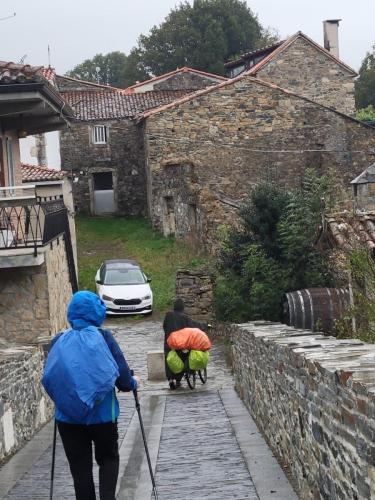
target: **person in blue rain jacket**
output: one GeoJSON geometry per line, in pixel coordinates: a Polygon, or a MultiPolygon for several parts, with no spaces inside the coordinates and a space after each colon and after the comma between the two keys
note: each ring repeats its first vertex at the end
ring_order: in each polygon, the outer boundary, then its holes
{"type": "MultiPolygon", "coordinates": [[[[73,478],[75,491],[77,500],[96,500],[93,473],[92,444],[94,444],[95,459],[99,467],[99,486],[100,500],[114,500],[119,468],[118,434],[117,421],[119,414],[119,406],[114,387],[94,409],[84,423],[78,423],[65,414],[56,406],[55,411],[55,418],[73,478]]],[[[134,391],[137,387],[138,377],[133,377],[130,369],[118,344],[109,330],[99,328],[105,319],[106,311],[105,305],[101,299],[93,293],[88,291],[82,291],[74,294],[68,308],[67,315],[69,323],[74,330],[79,330],[91,326],[97,327],[101,333],[118,367],[119,375],[115,384],[120,391],[134,391]]],[[[51,344],[51,349],[64,333],[64,331],[54,338],[51,344]]]]}

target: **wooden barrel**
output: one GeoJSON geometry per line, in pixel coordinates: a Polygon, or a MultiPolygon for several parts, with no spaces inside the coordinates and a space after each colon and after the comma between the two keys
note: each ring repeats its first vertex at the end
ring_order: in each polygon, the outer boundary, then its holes
{"type": "Polygon", "coordinates": [[[341,318],[349,304],[349,291],[344,289],[328,288],[309,288],[286,293],[283,302],[283,306],[284,322],[291,326],[298,328],[323,331],[328,333],[333,331],[334,320],[341,318]]]}

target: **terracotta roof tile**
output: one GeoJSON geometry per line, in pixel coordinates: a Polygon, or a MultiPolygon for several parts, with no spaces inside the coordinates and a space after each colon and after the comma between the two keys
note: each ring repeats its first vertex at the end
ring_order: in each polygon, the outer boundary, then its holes
{"type": "Polygon", "coordinates": [[[40,81],[43,79],[42,70],[42,66],[34,66],[19,64],[11,63],[13,62],[0,61],[0,84],[4,84],[6,85],[18,83],[32,83],[40,81]]]}
{"type": "Polygon", "coordinates": [[[371,250],[375,247],[375,212],[356,212],[348,211],[335,214],[327,214],[324,216],[325,228],[321,228],[317,240],[317,242],[327,239],[332,247],[340,250],[347,251],[353,250],[359,245],[364,245],[371,250]]]}
{"type": "Polygon", "coordinates": [[[117,91],[109,91],[104,89],[96,91],[73,91],[61,93],[64,98],[74,110],[77,119],[83,121],[107,120],[133,117],[148,110],[152,109],[171,102],[184,96],[190,91],[182,90],[174,91],[164,90],[125,95],[117,91]]]}
{"type": "Polygon", "coordinates": [[[44,67],[41,69],[41,73],[43,77],[53,85],[54,85],[55,81],[55,78],[56,74],[55,69],[50,66],[46,67],[44,67]]]}
{"type": "Polygon", "coordinates": [[[64,173],[55,169],[27,164],[21,164],[22,180],[23,183],[30,182],[39,182],[55,180],[60,180],[64,178],[64,173]]]}

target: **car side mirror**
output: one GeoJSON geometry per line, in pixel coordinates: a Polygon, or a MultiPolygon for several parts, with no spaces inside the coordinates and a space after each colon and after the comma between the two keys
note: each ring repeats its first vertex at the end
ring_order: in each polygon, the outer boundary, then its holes
{"type": "Polygon", "coordinates": [[[147,278],[147,282],[150,283],[152,280],[152,278],[147,278]]]}
{"type": "Polygon", "coordinates": [[[96,280],[96,284],[102,285],[103,284],[101,280],[96,280]]]}

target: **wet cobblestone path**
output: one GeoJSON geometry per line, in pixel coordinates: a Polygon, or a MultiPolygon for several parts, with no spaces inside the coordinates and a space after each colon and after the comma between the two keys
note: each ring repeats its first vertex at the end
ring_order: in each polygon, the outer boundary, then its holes
{"type": "MultiPolygon", "coordinates": [[[[253,444],[247,439],[253,435],[265,445],[254,427],[249,430],[243,443],[239,442],[239,433],[235,428],[245,429],[245,424],[250,418],[233,392],[233,382],[230,370],[226,362],[226,346],[217,342],[211,351],[208,382],[203,386],[198,379],[196,388],[193,392],[184,383],[181,389],[171,392],[167,386],[167,382],[147,382],[147,352],[163,348],[163,334],[160,323],[152,321],[122,323],[112,322],[107,325],[114,333],[130,365],[142,378],[141,407],[160,500],[213,500],[236,499],[267,500],[271,499],[284,500],[296,498],[270,452],[271,482],[282,485],[278,495],[274,486],[265,486],[261,477],[255,479],[250,472],[246,449],[253,444]],[[228,407],[233,414],[229,416],[228,407]]],[[[118,394],[122,413],[119,422],[120,471],[117,500],[148,500],[152,499],[150,479],[132,394],[118,394]]],[[[49,486],[51,459],[52,424],[42,430],[46,445],[37,444],[42,448],[38,456],[32,460],[30,451],[38,440],[38,435],[21,451],[0,469],[0,500],[40,500],[49,498],[49,486]]],[[[73,484],[62,446],[58,439],[54,488],[54,499],[59,500],[74,500],[73,484]]],[[[93,474],[97,482],[97,467],[93,474]]]]}
{"type": "Polygon", "coordinates": [[[197,393],[183,395],[175,398],[171,397],[167,399],[156,471],[156,480],[158,487],[159,500],[184,500],[188,498],[203,498],[219,500],[236,499],[246,499],[257,500],[258,496],[227,416],[221,399],[217,391],[208,391],[204,395],[197,393]]]}

